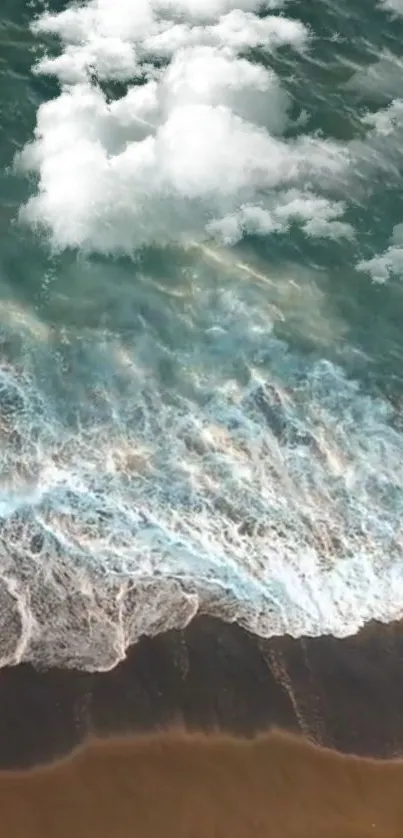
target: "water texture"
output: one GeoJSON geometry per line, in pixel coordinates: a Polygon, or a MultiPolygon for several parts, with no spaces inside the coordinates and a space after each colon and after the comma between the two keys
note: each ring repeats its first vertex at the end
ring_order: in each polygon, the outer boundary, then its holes
{"type": "Polygon", "coordinates": [[[402,415],[403,135],[402,63],[403,7],[401,0],[326,2],[229,0],[100,0],[78,4],[27,4],[3,3],[0,24],[0,665],[24,660],[90,669],[110,669],[140,636],[186,625],[198,611],[236,621],[260,635],[350,635],[371,618],[387,621],[403,616],[403,419],[402,415]]]}

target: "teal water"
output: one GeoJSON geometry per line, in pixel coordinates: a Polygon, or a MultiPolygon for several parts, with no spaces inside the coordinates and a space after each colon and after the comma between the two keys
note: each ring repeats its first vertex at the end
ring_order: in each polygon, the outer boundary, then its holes
{"type": "Polygon", "coordinates": [[[79,5],[6,2],[0,15],[0,635],[8,633],[0,652],[1,664],[23,660],[99,669],[110,668],[138,636],[185,624],[198,610],[236,620],[259,634],[348,634],[373,617],[387,621],[403,614],[403,372],[403,100],[401,96],[403,20],[402,0],[258,2],[254,0],[99,0],[79,5]]]}

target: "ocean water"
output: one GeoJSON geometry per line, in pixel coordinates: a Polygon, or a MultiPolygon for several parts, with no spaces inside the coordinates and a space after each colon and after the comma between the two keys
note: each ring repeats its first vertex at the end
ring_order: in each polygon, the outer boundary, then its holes
{"type": "Polygon", "coordinates": [[[73,4],[2,0],[0,26],[0,666],[22,660],[99,670],[111,668],[139,636],[185,625],[198,611],[237,621],[259,635],[349,635],[371,619],[387,621],[403,616],[403,1],[395,0],[96,0],[73,4]]]}

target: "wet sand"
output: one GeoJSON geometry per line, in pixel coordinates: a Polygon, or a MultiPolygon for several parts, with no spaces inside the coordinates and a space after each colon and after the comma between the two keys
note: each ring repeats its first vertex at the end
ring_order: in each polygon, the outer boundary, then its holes
{"type": "Polygon", "coordinates": [[[276,732],[246,740],[223,735],[184,734],[178,730],[128,739],[93,741],[75,751],[71,757],[52,765],[24,772],[0,772],[0,838],[170,838],[306,838],[399,838],[403,828],[403,761],[384,762],[344,755],[320,748],[289,734],[276,732]]]}
{"type": "Polygon", "coordinates": [[[304,735],[315,743],[347,753],[385,758],[403,755],[403,629],[401,624],[371,625],[353,637],[341,640],[329,637],[294,640],[288,637],[260,640],[236,625],[205,617],[198,617],[183,631],[171,631],[152,638],[144,638],[130,650],[126,660],[110,672],[93,674],[64,670],[36,671],[29,664],[0,670],[0,768],[28,766],[67,754],[90,734],[100,736],[130,732],[145,732],[175,724],[194,730],[216,730],[248,735],[275,727],[304,735]]]}
{"type": "Polygon", "coordinates": [[[0,838],[184,838],[366,838],[400,838],[403,834],[403,760],[390,758],[403,755],[403,625],[371,625],[357,635],[343,640],[327,637],[295,640],[285,637],[261,640],[237,625],[199,616],[183,631],[171,631],[153,638],[144,638],[130,650],[126,660],[110,672],[93,674],[64,670],[36,671],[29,664],[0,670],[0,838]]]}

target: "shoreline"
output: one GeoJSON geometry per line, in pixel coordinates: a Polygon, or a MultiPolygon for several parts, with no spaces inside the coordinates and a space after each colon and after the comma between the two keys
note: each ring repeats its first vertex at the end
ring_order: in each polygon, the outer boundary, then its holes
{"type": "Polygon", "coordinates": [[[216,618],[196,617],[183,631],[172,630],[150,638],[144,637],[128,651],[126,659],[109,672],[95,673],[56,669],[37,671],[28,663],[0,670],[0,768],[22,767],[45,762],[67,754],[88,737],[146,733],[179,724],[188,730],[217,731],[248,736],[273,728],[303,735],[312,742],[344,753],[383,758],[403,756],[403,625],[372,623],[356,635],[342,640],[332,637],[294,639],[287,636],[263,639],[251,634],[235,623],[229,624],[216,618]]]}

